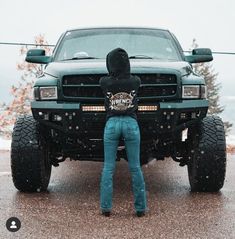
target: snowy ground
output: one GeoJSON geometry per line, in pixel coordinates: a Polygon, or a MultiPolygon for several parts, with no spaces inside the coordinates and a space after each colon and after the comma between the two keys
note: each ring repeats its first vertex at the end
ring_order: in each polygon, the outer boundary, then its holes
{"type": "Polygon", "coordinates": [[[10,150],[11,140],[5,140],[7,139],[0,138],[0,150],[10,150]]]}
{"type": "MultiPolygon", "coordinates": [[[[7,140],[7,139],[0,138],[0,150],[10,150],[11,140],[7,140]]],[[[235,145],[235,135],[231,135],[226,138],[227,145],[235,145]]]]}
{"type": "Polygon", "coordinates": [[[227,145],[234,145],[235,147],[235,135],[231,135],[227,137],[226,140],[227,145]]]}

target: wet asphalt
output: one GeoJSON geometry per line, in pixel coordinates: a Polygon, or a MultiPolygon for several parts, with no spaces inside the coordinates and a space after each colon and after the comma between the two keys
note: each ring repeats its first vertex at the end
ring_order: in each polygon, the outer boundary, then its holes
{"type": "Polygon", "coordinates": [[[117,163],[114,177],[113,214],[108,218],[101,215],[99,207],[99,184],[103,162],[96,162],[66,161],[58,167],[53,169],[48,191],[31,194],[27,193],[21,193],[15,189],[12,181],[10,169],[10,152],[0,152],[0,239],[15,238],[35,238],[39,239],[48,238],[132,238],[214,238],[235,238],[235,155],[228,157],[226,180],[223,189],[217,193],[194,193],[190,191],[186,167],[179,167],[177,163],[169,159],[162,161],[153,161],[143,168],[147,192],[147,201],[149,210],[145,217],[137,218],[134,213],[133,198],[131,188],[131,180],[126,161],[121,161],[117,163]],[[6,220],[11,217],[18,217],[21,222],[21,229],[16,232],[9,232],[6,228],[6,220]]]}

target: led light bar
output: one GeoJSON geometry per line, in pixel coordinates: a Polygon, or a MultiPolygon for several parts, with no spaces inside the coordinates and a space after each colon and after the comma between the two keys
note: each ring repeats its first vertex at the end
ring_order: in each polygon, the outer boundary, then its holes
{"type": "MultiPolygon", "coordinates": [[[[103,106],[82,106],[82,111],[92,111],[103,112],[105,111],[105,107],[103,106]]],[[[156,111],[158,110],[158,106],[154,105],[156,106],[150,105],[152,106],[141,105],[143,106],[138,106],[138,110],[141,111],[156,111]]]]}
{"type": "Polygon", "coordinates": [[[148,106],[142,105],[143,106],[138,106],[138,110],[141,111],[157,111],[158,110],[158,106],[154,105],[156,106],[150,105],[152,106],[148,106]]]}
{"type": "Polygon", "coordinates": [[[105,111],[105,107],[103,106],[82,106],[82,111],[105,111]]]}

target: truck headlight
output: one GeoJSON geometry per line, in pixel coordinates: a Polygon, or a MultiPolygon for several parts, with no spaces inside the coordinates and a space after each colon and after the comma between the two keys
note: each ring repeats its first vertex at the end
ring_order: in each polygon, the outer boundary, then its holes
{"type": "Polygon", "coordinates": [[[200,98],[200,85],[184,85],[182,89],[182,98],[200,98]]]}
{"type": "Polygon", "coordinates": [[[55,86],[52,86],[48,87],[40,87],[39,90],[40,94],[40,98],[41,100],[52,99],[57,99],[57,87],[55,86]]]}
{"type": "Polygon", "coordinates": [[[204,85],[183,85],[182,90],[182,98],[199,98],[206,99],[207,97],[207,87],[204,85]]]}

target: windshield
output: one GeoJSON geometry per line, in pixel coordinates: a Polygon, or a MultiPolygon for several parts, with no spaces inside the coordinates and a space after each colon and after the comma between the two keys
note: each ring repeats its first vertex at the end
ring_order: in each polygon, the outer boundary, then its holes
{"type": "Polygon", "coordinates": [[[181,60],[180,54],[175,42],[169,32],[164,30],[146,29],[134,29],[124,28],[120,29],[116,28],[108,28],[106,29],[89,29],[68,31],[63,38],[59,45],[55,54],[55,61],[59,61],[75,59],[82,59],[105,58],[108,53],[115,48],[119,47],[125,49],[131,58],[151,58],[170,61],[177,61],[181,60]]]}

